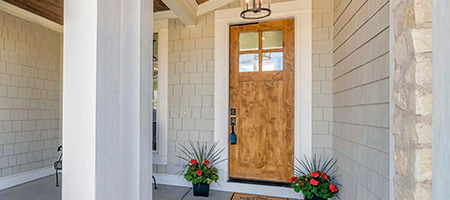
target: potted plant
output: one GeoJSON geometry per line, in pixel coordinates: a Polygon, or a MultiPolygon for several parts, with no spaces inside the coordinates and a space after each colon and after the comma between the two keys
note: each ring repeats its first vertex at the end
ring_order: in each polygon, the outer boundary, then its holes
{"type": "Polygon", "coordinates": [[[295,159],[299,162],[301,166],[295,166],[295,176],[290,179],[291,185],[297,193],[301,191],[305,197],[305,200],[325,200],[334,197],[339,192],[338,185],[334,177],[330,176],[330,172],[334,167],[337,161],[334,158],[322,160],[322,156],[317,160],[315,155],[311,161],[305,156],[304,160],[295,159]]]}
{"type": "Polygon", "coordinates": [[[220,155],[226,148],[220,149],[217,148],[218,142],[213,143],[209,148],[207,143],[202,143],[189,141],[190,149],[183,145],[181,145],[177,148],[182,152],[182,155],[177,157],[187,162],[180,174],[184,174],[185,179],[193,184],[193,190],[194,196],[200,196],[209,197],[209,187],[212,182],[216,182],[219,178],[218,171],[216,165],[226,160],[227,159],[220,159],[220,155]]]}

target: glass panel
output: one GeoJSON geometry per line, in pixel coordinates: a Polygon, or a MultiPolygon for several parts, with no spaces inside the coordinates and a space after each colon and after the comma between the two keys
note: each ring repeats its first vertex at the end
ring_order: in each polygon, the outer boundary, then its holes
{"type": "MultiPolygon", "coordinates": [[[[156,74],[157,75],[153,77],[153,100],[156,101],[159,99],[158,90],[158,75],[156,74]]],[[[156,71],[157,69],[157,65],[153,65],[155,66],[154,67],[156,66],[156,71]]]]}
{"type": "Polygon", "coordinates": [[[283,31],[281,30],[277,31],[266,31],[262,33],[263,49],[268,49],[283,48],[283,31]]]}
{"type": "Polygon", "coordinates": [[[158,103],[153,103],[153,108],[152,110],[153,114],[152,133],[153,141],[152,148],[155,152],[157,149],[157,142],[156,144],[157,138],[157,117],[158,103]]]}
{"type": "Polygon", "coordinates": [[[263,53],[263,62],[262,71],[274,71],[283,70],[283,52],[274,52],[272,53],[263,53]]]}
{"type": "Polygon", "coordinates": [[[258,46],[259,41],[258,37],[258,32],[253,32],[249,33],[240,33],[239,36],[239,47],[240,51],[254,50],[258,50],[259,47],[258,46]]]}
{"type": "Polygon", "coordinates": [[[239,72],[252,72],[259,71],[259,55],[257,54],[242,54],[240,55],[239,56],[239,72]]]}
{"type": "Polygon", "coordinates": [[[158,33],[154,33],[153,36],[153,60],[156,61],[157,61],[158,55],[158,33]]]}
{"type": "Polygon", "coordinates": [[[153,100],[158,100],[158,33],[154,33],[153,36],[153,74],[153,100]]]}
{"type": "MultiPolygon", "coordinates": [[[[158,100],[158,33],[154,33],[153,36],[153,87],[153,100],[156,101],[158,100]]],[[[153,106],[152,113],[153,117],[152,128],[152,135],[153,139],[152,148],[153,151],[157,151],[157,140],[158,136],[157,129],[157,118],[158,104],[157,102],[153,102],[153,106]]]]}

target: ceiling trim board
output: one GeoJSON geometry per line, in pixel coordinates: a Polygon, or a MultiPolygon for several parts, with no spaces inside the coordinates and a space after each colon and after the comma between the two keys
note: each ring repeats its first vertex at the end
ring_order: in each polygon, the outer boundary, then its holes
{"type": "Polygon", "coordinates": [[[153,16],[154,21],[158,20],[169,19],[173,19],[178,17],[171,11],[169,10],[167,11],[163,11],[155,12],[153,16]]]}

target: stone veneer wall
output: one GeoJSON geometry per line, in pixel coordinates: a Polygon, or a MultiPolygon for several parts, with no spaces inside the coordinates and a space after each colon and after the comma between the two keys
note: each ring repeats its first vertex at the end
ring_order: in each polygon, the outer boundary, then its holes
{"type": "Polygon", "coordinates": [[[60,60],[61,52],[61,34],[4,12],[0,11],[0,61],[0,178],[40,168],[52,166],[58,155],[56,149],[61,143],[61,128],[60,124],[61,114],[61,88],[61,65],[60,60]]]}
{"type": "Polygon", "coordinates": [[[389,41],[390,33],[390,11],[389,0],[334,0],[333,25],[334,30],[333,41],[333,58],[334,62],[333,89],[334,122],[333,133],[333,145],[334,155],[338,160],[338,180],[341,184],[339,196],[341,200],[348,200],[352,199],[363,200],[369,199],[386,200],[390,198],[390,158],[389,131],[390,125],[389,121],[390,115],[389,107],[390,81],[390,45],[389,41]]]}
{"type": "Polygon", "coordinates": [[[432,20],[432,13],[431,15],[432,4],[432,0],[404,0],[400,1],[393,1],[392,9],[394,42],[393,51],[393,55],[395,64],[393,97],[395,105],[393,128],[394,141],[395,145],[394,162],[395,171],[394,188],[395,199],[404,200],[431,199],[432,157],[432,30],[431,26],[432,20]]]}

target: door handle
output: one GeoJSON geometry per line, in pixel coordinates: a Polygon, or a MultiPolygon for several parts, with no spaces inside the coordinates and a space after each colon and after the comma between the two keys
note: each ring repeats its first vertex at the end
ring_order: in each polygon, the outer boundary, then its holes
{"type": "Polygon", "coordinates": [[[231,145],[236,145],[237,143],[237,138],[236,134],[234,130],[234,126],[236,126],[236,108],[232,108],[230,114],[234,117],[231,117],[230,123],[232,130],[230,136],[230,141],[231,145]]]}
{"type": "Polygon", "coordinates": [[[234,130],[234,125],[231,125],[232,131],[230,135],[230,141],[231,145],[236,145],[237,143],[237,137],[234,130]]]}

